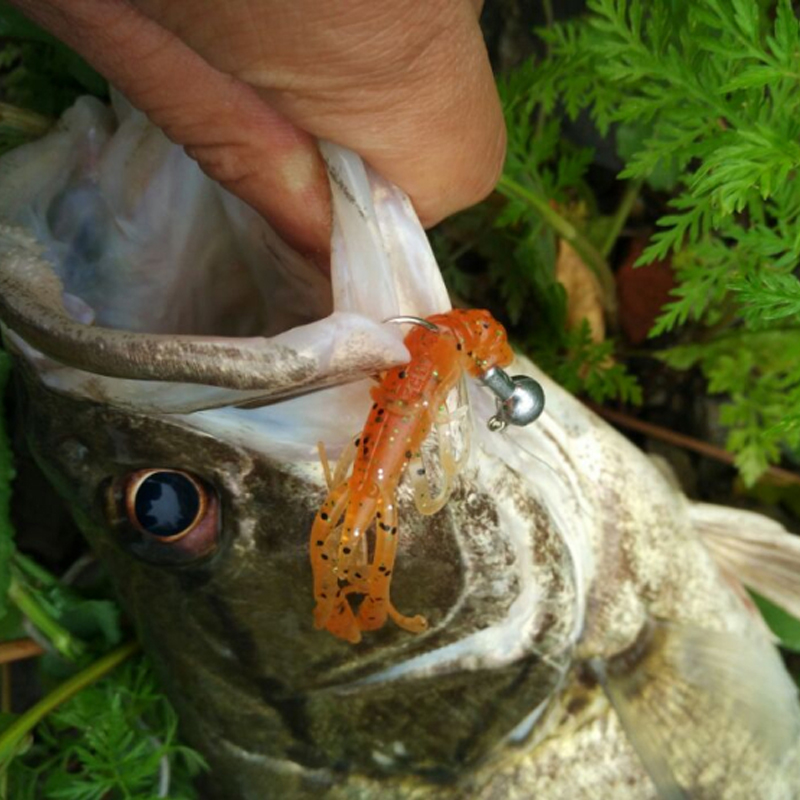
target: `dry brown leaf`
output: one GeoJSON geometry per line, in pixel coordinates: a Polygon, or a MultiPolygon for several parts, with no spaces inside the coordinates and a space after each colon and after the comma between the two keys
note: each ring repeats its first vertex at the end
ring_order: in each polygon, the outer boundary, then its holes
{"type": "Polygon", "coordinates": [[[595,274],[585,263],[573,247],[562,238],[559,242],[559,250],[555,268],[555,277],[564,287],[567,294],[567,328],[572,329],[580,326],[581,322],[586,318],[591,331],[591,337],[594,342],[602,342],[605,337],[605,324],[603,310],[601,285],[595,274]]]}
{"type": "Polygon", "coordinates": [[[656,260],[646,265],[638,267],[633,266],[641,255],[650,237],[642,237],[633,240],[628,253],[616,275],[616,282],[619,305],[619,320],[620,326],[627,339],[633,344],[638,345],[646,341],[650,331],[663,308],[671,299],[671,292],[675,285],[675,280],[670,260],[656,260]]]}

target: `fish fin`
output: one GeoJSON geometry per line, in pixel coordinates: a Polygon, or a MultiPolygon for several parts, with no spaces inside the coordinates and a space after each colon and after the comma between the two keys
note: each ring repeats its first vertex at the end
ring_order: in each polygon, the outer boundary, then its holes
{"type": "Polygon", "coordinates": [[[744,584],[778,605],[794,616],[800,619],[800,536],[793,535],[778,523],[759,514],[707,504],[696,503],[689,509],[693,525],[718,564],[744,584]]]}
{"type": "Polygon", "coordinates": [[[800,710],[796,689],[774,648],[765,640],[757,641],[738,635],[655,621],[646,627],[634,646],[607,661],[592,658],[588,665],[603,687],[627,735],[662,798],[666,800],[708,800],[726,798],[770,797],[767,782],[781,779],[780,765],[800,746],[800,710]],[[742,787],[742,793],[731,795],[729,787],[742,787]],[[764,794],[753,793],[763,779],[764,794]]]}

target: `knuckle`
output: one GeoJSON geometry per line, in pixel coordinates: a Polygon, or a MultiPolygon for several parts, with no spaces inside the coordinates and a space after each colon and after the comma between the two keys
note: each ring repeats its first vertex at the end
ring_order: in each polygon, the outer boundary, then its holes
{"type": "Polygon", "coordinates": [[[198,163],[204,172],[237,195],[240,189],[255,180],[257,176],[257,171],[253,165],[254,161],[249,147],[236,142],[214,141],[185,145],[185,149],[188,155],[198,163]]]}
{"type": "Polygon", "coordinates": [[[484,199],[494,190],[502,175],[505,161],[507,139],[505,126],[501,125],[495,136],[491,138],[486,147],[486,153],[475,174],[475,181],[472,190],[473,197],[472,202],[478,202],[484,199]]]}

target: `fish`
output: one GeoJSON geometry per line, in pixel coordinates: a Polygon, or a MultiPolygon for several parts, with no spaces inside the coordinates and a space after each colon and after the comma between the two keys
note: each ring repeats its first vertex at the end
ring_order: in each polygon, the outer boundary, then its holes
{"type": "Polygon", "coordinates": [[[315,627],[309,532],[329,492],[317,445],[339,459],[370,415],[374,378],[412,360],[395,317],[447,314],[451,305],[429,243],[407,197],[347,150],[320,142],[330,177],[334,219],[330,280],[288,248],[255,213],[217,186],[140,114],[115,96],[112,107],[81,98],[47,137],[13,151],[0,162],[0,317],[5,345],[14,358],[16,384],[28,445],[108,571],[180,717],[183,734],[211,763],[207,797],[361,800],[515,800],[519,798],[647,800],[791,800],[800,797],[800,705],[796,688],[744,586],[749,586],[793,613],[800,611],[800,547],[796,536],[758,514],[691,501],[668,473],[518,353],[507,370],[534,378],[545,391],[545,409],[534,424],[491,431],[485,422],[497,413],[495,397],[476,381],[467,381],[462,402],[471,448],[438,514],[419,514],[410,479],[396,484],[396,506],[402,526],[392,578],[392,602],[426,616],[424,632],[386,624],[354,644],[315,627]]]}

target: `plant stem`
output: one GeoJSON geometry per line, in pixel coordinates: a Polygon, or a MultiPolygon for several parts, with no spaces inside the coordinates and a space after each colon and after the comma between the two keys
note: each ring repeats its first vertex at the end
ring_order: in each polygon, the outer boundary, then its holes
{"type": "Polygon", "coordinates": [[[12,557],[12,562],[14,566],[38,584],[45,586],[54,586],[59,585],[59,580],[51,573],[40,565],[34,560],[24,555],[18,551],[15,551],[12,557]]]}
{"type": "Polygon", "coordinates": [[[16,577],[12,575],[8,594],[9,598],[30,621],[53,645],[56,650],[66,658],[72,661],[76,660],[84,651],[84,644],[70,633],[47,613],[16,577]]]}
{"type": "Polygon", "coordinates": [[[530,205],[556,233],[569,243],[598,277],[602,288],[604,309],[613,322],[616,316],[616,289],[613,275],[604,257],[587,238],[582,235],[575,226],[555,211],[546,200],[504,174],[498,183],[498,190],[506,195],[522,200],[530,205]]]}
{"type": "Polygon", "coordinates": [[[637,179],[628,183],[624,192],[621,200],[614,214],[604,242],[599,251],[604,258],[608,258],[629,216],[634,203],[638,197],[643,183],[643,179],[637,179]]]}
{"type": "MultiPolygon", "coordinates": [[[[707,442],[685,435],[595,403],[584,399],[585,405],[610,422],[672,445],[695,452],[701,455],[734,466],[736,457],[731,453],[707,442]]],[[[769,477],[776,486],[800,485],[800,476],[788,470],[774,466],[768,466],[760,480],[769,477]]]]}
{"type": "Polygon", "coordinates": [[[91,684],[104,677],[136,652],[140,646],[138,641],[132,641],[121,646],[99,659],[83,670],[61,684],[13,722],[0,736],[0,765],[4,764],[15,752],[20,743],[44,717],[58,706],[91,684]]]}
{"type": "Polygon", "coordinates": [[[4,128],[31,138],[36,138],[45,134],[54,125],[54,120],[35,112],[17,107],[0,101],[0,127],[4,128]]]}

